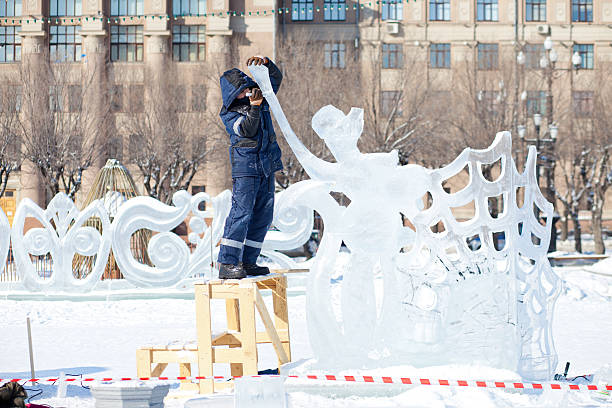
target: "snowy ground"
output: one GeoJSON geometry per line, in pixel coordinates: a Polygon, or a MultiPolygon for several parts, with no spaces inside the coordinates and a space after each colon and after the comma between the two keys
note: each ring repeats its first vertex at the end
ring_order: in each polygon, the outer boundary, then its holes
{"type": "MultiPolygon", "coordinates": [[[[191,299],[161,298],[155,299],[103,301],[68,301],[0,300],[4,317],[0,322],[0,378],[29,378],[29,368],[26,335],[26,316],[31,317],[35,351],[36,377],[56,376],[60,373],[94,376],[122,377],[135,375],[135,350],[140,346],[151,344],[165,344],[178,340],[195,339],[194,303],[191,299]]],[[[289,407],[461,407],[516,406],[527,407],[612,406],[612,400],[594,392],[548,391],[538,395],[528,395],[518,392],[471,388],[379,385],[333,385],[295,380],[288,383],[289,407]]],[[[570,375],[596,373],[595,382],[612,383],[612,278],[586,271],[612,274],[612,261],[607,260],[590,267],[562,267],[554,269],[564,280],[564,290],[557,303],[553,324],[555,341],[560,363],[557,372],[561,372],[566,360],[571,362],[570,375]]],[[[514,374],[483,367],[444,366],[415,369],[411,367],[394,367],[366,372],[372,375],[407,376],[427,378],[508,380],[514,374]]],[[[309,359],[312,355],[308,340],[305,316],[305,296],[302,289],[303,280],[296,276],[290,284],[289,306],[293,360],[309,359]]],[[[88,390],[76,385],[69,385],[67,398],[55,398],[58,387],[48,385],[37,387],[43,393],[32,401],[49,404],[54,407],[94,407],[94,401],[88,390]]],[[[277,360],[270,345],[260,347],[260,370],[274,368],[277,360]]],[[[220,327],[225,315],[223,302],[213,306],[216,321],[212,327],[220,327]]],[[[183,407],[188,398],[166,398],[166,407],[183,407]]],[[[165,375],[178,375],[177,369],[169,367],[165,375]]],[[[37,393],[31,386],[30,395],[37,393]]],[[[264,301],[272,302],[268,295],[264,301]]],[[[220,370],[217,374],[229,374],[220,370]]]]}

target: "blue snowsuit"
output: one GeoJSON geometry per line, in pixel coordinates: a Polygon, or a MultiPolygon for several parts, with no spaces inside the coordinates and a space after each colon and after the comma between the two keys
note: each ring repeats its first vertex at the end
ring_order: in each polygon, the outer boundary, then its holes
{"type": "MultiPolygon", "coordinates": [[[[277,143],[268,104],[265,100],[258,106],[251,106],[248,98],[236,99],[245,88],[259,87],[254,81],[239,69],[235,68],[224,73],[220,79],[223,102],[220,116],[230,137],[229,157],[231,162],[233,183],[232,206],[225,224],[218,262],[236,265],[241,261],[245,264],[255,264],[260,253],[264,239],[273,218],[275,181],[275,172],[282,169],[281,152],[277,143]]],[[[271,84],[276,94],[282,81],[282,74],[272,61],[265,65],[269,68],[271,84]]]]}

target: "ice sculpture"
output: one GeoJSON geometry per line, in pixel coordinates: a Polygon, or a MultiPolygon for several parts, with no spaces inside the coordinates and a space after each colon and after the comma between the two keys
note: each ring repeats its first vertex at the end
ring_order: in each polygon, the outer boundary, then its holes
{"type": "Polygon", "coordinates": [[[31,291],[53,290],[78,292],[91,290],[99,280],[104,270],[110,249],[110,222],[102,202],[96,200],[82,211],[78,210],[71,199],[65,193],[59,193],[51,201],[45,211],[28,198],[20,202],[15,215],[11,236],[13,251],[18,272],[24,286],[31,291]],[[85,256],[96,256],[91,272],[85,278],[76,278],[73,273],[73,259],[76,253],[85,256]],[[44,256],[50,254],[52,261],[52,271],[43,271],[43,275],[49,274],[49,276],[40,276],[37,272],[30,255],[44,256]],[[91,217],[98,217],[102,225],[102,234],[95,228],[82,225],[91,217]],[[31,228],[24,234],[25,219],[31,217],[40,223],[42,227],[31,228]]]}
{"type": "Polygon", "coordinates": [[[121,205],[113,222],[113,251],[118,265],[126,280],[139,287],[158,287],[171,286],[196,273],[203,273],[210,278],[210,260],[214,247],[221,237],[223,226],[231,205],[231,193],[226,190],[214,198],[202,192],[192,196],[187,191],[181,190],[174,194],[173,199],[174,206],[170,206],[150,197],[135,197],[121,205]],[[137,231],[144,228],[155,232],[148,244],[147,252],[153,267],[141,262],[134,257],[130,247],[131,236],[137,231]],[[192,231],[187,239],[196,247],[192,253],[184,240],[171,231],[185,220],[191,211],[193,215],[188,223],[192,231]],[[201,211],[198,207],[203,201],[212,204],[213,210],[201,211]],[[208,228],[204,218],[213,218],[212,226],[208,228]],[[211,240],[215,245],[211,245],[211,240]]]}
{"type": "Polygon", "coordinates": [[[535,148],[530,149],[525,171],[519,175],[511,156],[511,138],[508,132],[499,133],[490,148],[482,151],[467,149],[450,165],[438,170],[428,170],[416,165],[399,166],[397,152],[362,154],[356,146],[363,128],[363,111],[353,107],[347,116],[332,106],[323,107],[312,119],[312,125],[336,159],[336,163],[325,162],[311,154],[293,132],[272,89],[266,67],[253,65],[248,68],[261,89],[289,145],[311,179],[292,186],[295,206],[307,206],[321,214],[326,228],[310,273],[307,291],[307,313],[310,342],[320,364],[338,369],[404,363],[420,366],[455,363],[476,363],[518,371],[525,379],[549,379],[557,362],[551,334],[551,321],[554,302],[559,292],[559,281],[552,271],[546,256],[550,234],[553,207],[541,195],[535,177],[535,148]],[[344,266],[342,283],[335,286],[330,279],[342,241],[350,248],[350,262],[344,266]],[[442,183],[462,170],[467,165],[471,182],[461,191],[451,194],[443,190],[442,183]],[[450,210],[472,202],[476,211],[474,218],[466,222],[458,222],[450,210]],[[492,182],[483,178],[481,166],[499,161],[502,168],[500,178],[492,182]],[[503,199],[503,212],[494,219],[488,211],[489,196],[503,199]],[[329,192],[341,192],[351,200],[347,207],[338,205],[329,192]],[[481,248],[472,252],[465,240],[476,235],[480,236],[481,248]],[[505,247],[495,249],[492,233],[505,234],[505,247]],[[428,191],[434,199],[431,208],[423,209],[422,199],[428,191]],[[541,226],[534,214],[534,206],[543,214],[547,226],[541,226]],[[524,205],[517,206],[517,190],[521,186],[524,190],[524,205]],[[416,233],[403,225],[402,215],[416,227],[416,233]],[[431,226],[444,222],[444,232],[434,233],[431,226]],[[382,280],[382,291],[374,289],[382,280]],[[339,286],[340,294],[332,289],[339,286]]]}

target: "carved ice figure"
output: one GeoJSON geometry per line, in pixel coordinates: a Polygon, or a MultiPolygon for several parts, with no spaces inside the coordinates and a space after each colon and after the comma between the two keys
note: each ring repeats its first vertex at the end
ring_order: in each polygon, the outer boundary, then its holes
{"type": "Polygon", "coordinates": [[[65,193],[59,193],[51,201],[45,211],[28,198],[21,201],[15,215],[11,235],[13,252],[19,275],[24,286],[31,291],[87,291],[92,289],[100,279],[105,267],[110,248],[110,222],[101,200],[92,203],[82,211],[78,210],[71,199],[65,193]],[[73,273],[73,259],[76,253],[85,256],[95,256],[91,272],[84,278],[76,278],[73,273]],[[50,272],[50,276],[39,276],[30,256],[42,256],[48,253],[52,256],[52,270],[43,272],[43,274],[50,272]],[[95,228],[82,225],[92,216],[100,219],[102,226],[102,234],[95,228]],[[31,217],[43,226],[31,228],[24,234],[25,219],[31,217]]]}
{"type": "Polygon", "coordinates": [[[518,174],[511,157],[511,138],[508,132],[498,134],[491,148],[481,151],[466,149],[450,166],[437,170],[428,170],[416,165],[399,166],[397,152],[364,154],[357,149],[357,141],[363,129],[363,111],[353,107],[347,116],[332,106],[324,107],[313,116],[312,126],[334,155],[336,163],[327,162],[312,155],[294,134],[271,87],[266,66],[251,65],[249,69],[261,89],[290,147],[311,178],[291,186],[294,206],[315,209],[324,219],[325,231],[309,276],[307,292],[307,315],[311,345],[321,365],[347,368],[403,362],[418,365],[476,362],[519,371],[526,378],[548,379],[557,362],[550,331],[553,305],[560,286],[546,259],[553,205],[544,200],[535,181],[535,148],[530,150],[525,173],[518,174]],[[331,276],[342,240],[350,250],[350,263],[344,266],[339,308],[335,307],[331,276]],[[471,182],[461,191],[450,195],[441,188],[443,182],[462,170],[468,164],[471,182]],[[451,208],[464,205],[475,201],[476,216],[471,220],[461,224],[452,216],[451,208]],[[502,170],[500,178],[492,183],[483,178],[480,166],[501,160],[502,170]],[[488,198],[502,195],[505,210],[494,220],[488,212],[488,198]],[[502,251],[493,247],[492,232],[505,232],[506,246],[502,251]],[[465,239],[480,233],[482,248],[472,253],[465,239]],[[383,285],[382,300],[375,295],[375,271],[381,271],[383,285]],[[339,206],[329,192],[341,192],[351,200],[347,207],[339,206]],[[547,219],[546,227],[540,225],[532,212],[535,204],[547,219]],[[428,191],[433,197],[433,207],[422,211],[422,198],[428,191]],[[524,187],[526,204],[518,208],[516,193],[517,187],[524,187]],[[445,233],[435,234],[430,228],[441,220],[445,225],[445,233]],[[416,226],[416,235],[402,223],[402,214],[416,226]],[[539,245],[532,243],[532,235],[540,240],[539,245]],[[408,244],[410,252],[401,252],[408,244]]]}
{"type": "Polygon", "coordinates": [[[224,223],[231,206],[231,193],[227,190],[214,197],[202,192],[192,196],[184,189],[174,194],[172,207],[150,197],[135,197],[121,205],[113,222],[113,251],[118,265],[126,280],[139,287],[160,287],[171,286],[196,273],[206,273],[210,279],[210,266],[211,252],[221,237],[224,223]],[[147,252],[154,266],[139,262],[133,255],[130,245],[131,236],[140,229],[148,229],[155,233],[149,241],[147,252]],[[184,221],[190,212],[193,214],[188,224],[192,231],[188,237],[189,241],[197,247],[192,253],[184,240],[171,231],[184,221]],[[204,211],[197,209],[202,201],[212,204],[213,209],[204,211]],[[213,218],[212,227],[207,227],[205,218],[213,218]]]}

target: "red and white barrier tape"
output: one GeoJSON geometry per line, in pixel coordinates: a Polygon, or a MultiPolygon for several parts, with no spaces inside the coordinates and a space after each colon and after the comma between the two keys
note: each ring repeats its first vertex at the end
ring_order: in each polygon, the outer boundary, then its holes
{"type": "MultiPolygon", "coordinates": [[[[415,385],[443,386],[518,389],[534,389],[603,391],[612,391],[612,385],[599,386],[595,385],[583,385],[560,383],[534,383],[463,380],[454,380],[396,377],[352,376],[322,375],[306,375],[298,376],[290,375],[286,378],[298,378],[316,380],[349,382],[370,383],[415,385]]],[[[98,378],[87,377],[83,378],[76,377],[62,378],[27,379],[0,379],[0,383],[7,382],[30,382],[53,383],[58,381],[73,382],[91,382],[95,381],[108,382],[135,381],[160,381],[203,380],[207,379],[222,380],[227,380],[241,377],[215,376],[200,376],[180,377],[128,377],[108,378],[104,377],[98,378]]],[[[248,378],[267,377],[280,377],[277,375],[255,375],[248,378]]]]}

